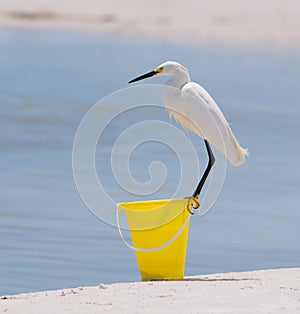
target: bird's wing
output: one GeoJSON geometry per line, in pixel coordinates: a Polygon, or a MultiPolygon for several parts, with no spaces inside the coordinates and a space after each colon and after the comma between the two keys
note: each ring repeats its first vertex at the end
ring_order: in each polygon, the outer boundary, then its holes
{"type": "Polygon", "coordinates": [[[247,150],[241,147],[238,143],[225,117],[221,110],[206,90],[196,83],[191,82],[184,85],[182,89],[181,99],[183,114],[185,117],[185,127],[203,138],[207,139],[210,144],[211,144],[225,155],[232,165],[237,166],[245,162],[245,155],[247,154],[247,150]],[[190,121],[187,124],[186,120],[190,121]]]}

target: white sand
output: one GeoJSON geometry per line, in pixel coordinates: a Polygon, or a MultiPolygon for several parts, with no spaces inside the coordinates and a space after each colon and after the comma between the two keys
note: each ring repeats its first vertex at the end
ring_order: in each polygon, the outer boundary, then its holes
{"type": "Polygon", "coordinates": [[[195,45],[218,45],[242,48],[249,50],[258,48],[276,51],[300,51],[300,0],[294,0],[208,0],[191,0],[187,1],[173,0],[153,0],[149,1],[135,0],[112,0],[108,1],[98,0],[10,0],[0,2],[0,25],[9,26],[42,28],[57,27],[86,29],[108,34],[127,34],[153,37],[180,43],[189,43],[195,45]]]}
{"type": "Polygon", "coordinates": [[[247,272],[220,274],[192,277],[184,281],[168,281],[119,283],[94,287],[87,287],[9,296],[0,300],[0,313],[152,313],[214,313],[244,313],[256,313],[300,313],[300,268],[292,268],[290,269],[266,270],[247,272]]]}

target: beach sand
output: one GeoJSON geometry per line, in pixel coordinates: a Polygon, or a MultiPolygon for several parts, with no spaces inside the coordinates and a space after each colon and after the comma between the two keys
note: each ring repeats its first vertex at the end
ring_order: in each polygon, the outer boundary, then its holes
{"type": "Polygon", "coordinates": [[[114,313],[203,313],[265,313],[300,313],[300,268],[291,268],[289,269],[265,270],[246,272],[218,274],[204,276],[190,277],[182,281],[162,281],[104,284],[94,287],[83,287],[53,291],[49,291],[0,297],[0,313],[7,313],[114,313]]]}
{"type": "Polygon", "coordinates": [[[300,51],[300,2],[296,0],[283,1],[279,0],[248,1],[232,0],[192,0],[183,2],[178,0],[169,1],[163,0],[142,1],[138,0],[129,0],[123,1],[119,0],[103,1],[95,0],[75,1],[59,0],[12,0],[0,2],[0,26],[11,26],[23,28],[28,27],[37,29],[60,28],[71,28],[88,30],[111,35],[129,35],[153,37],[164,41],[203,46],[214,45],[252,50],[283,51],[300,51]]]}

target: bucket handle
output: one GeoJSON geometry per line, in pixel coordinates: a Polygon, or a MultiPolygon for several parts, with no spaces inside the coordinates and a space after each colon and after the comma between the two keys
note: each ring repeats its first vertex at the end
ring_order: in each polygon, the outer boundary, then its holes
{"type": "Polygon", "coordinates": [[[141,248],[132,246],[131,244],[126,241],[122,233],[120,225],[119,216],[120,209],[118,207],[117,209],[117,213],[116,217],[118,230],[121,238],[125,245],[129,248],[135,251],[146,252],[151,252],[165,248],[167,246],[173,242],[181,233],[189,221],[191,216],[190,212],[189,212],[187,217],[182,225],[174,235],[168,240],[162,244],[158,246],[150,248],[141,248]]]}

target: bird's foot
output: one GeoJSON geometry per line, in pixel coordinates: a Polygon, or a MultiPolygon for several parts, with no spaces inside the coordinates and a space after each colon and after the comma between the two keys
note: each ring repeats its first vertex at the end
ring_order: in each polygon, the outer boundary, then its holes
{"type": "Polygon", "coordinates": [[[188,202],[187,209],[189,212],[189,213],[193,215],[196,212],[194,211],[200,207],[200,204],[197,198],[195,197],[190,197],[188,202]]]}

